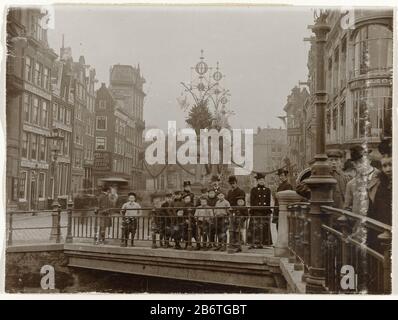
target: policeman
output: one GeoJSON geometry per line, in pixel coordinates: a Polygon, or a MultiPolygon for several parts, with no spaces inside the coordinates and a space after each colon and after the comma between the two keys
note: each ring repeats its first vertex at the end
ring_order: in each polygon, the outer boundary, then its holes
{"type": "MultiPolygon", "coordinates": [[[[249,233],[250,237],[249,237],[252,243],[249,249],[257,248],[259,249],[263,248],[263,245],[271,245],[270,217],[271,211],[269,208],[254,208],[256,209],[251,209],[250,214],[249,233]]],[[[255,177],[257,185],[251,189],[250,196],[250,206],[263,206],[265,207],[270,206],[271,194],[271,190],[265,186],[265,175],[261,173],[257,173],[255,177]]]]}

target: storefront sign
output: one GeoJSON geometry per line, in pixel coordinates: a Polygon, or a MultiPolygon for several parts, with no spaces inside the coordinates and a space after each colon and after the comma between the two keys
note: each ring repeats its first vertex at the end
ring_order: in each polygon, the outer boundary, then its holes
{"type": "Polygon", "coordinates": [[[28,160],[21,160],[21,167],[25,167],[35,169],[48,169],[49,167],[48,163],[39,162],[28,160]]]}

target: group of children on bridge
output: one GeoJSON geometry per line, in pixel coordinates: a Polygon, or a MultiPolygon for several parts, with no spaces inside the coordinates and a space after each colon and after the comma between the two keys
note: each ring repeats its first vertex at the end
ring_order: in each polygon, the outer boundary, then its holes
{"type": "MultiPolygon", "coordinates": [[[[249,208],[246,204],[246,193],[239,187],[236,176],[230,176],[228,182],[231,188],[227,193],[221,190],[219,176],[213,176],[210,187],[201,189],[201,195],[195,196],[191,190],[191,181],[183,181],[183,190],[165,194],[163,201],[161,195],[156,193],[151,196],[153,207],[149,209],[152,235],[152,248],[158,248],[158,243],[163,249],[172,247],[171,242],[174,242],[174,249],[188,249],[194,238],[196,250],[205,250],[226,251],[228,235],[229,235],[229,252],[239,252],[244,239],[242,231],[246,229],[246,241],[250,244],[249,248],[261,248],[265,245],[271,245],[270,216],[272,212],[270,208],[271,192],[265,185],[265,176],[261,173],[256,175],[257,186],[250,191],[250,204],[256,208],[249,208]]],[[[138,220],[146,215],[142,214],[144,210],[137,201],[137,195],[131,191],[128,195],[128,201],[122,205],[121,212],[123,216],[122,229],[122,246],[127,246],[129,241],[133,247],[138,225],[138,220]]],[[[104,240],[105,230],[107,226],[103,226],[100,232],[100,242],[104,240]]]]}

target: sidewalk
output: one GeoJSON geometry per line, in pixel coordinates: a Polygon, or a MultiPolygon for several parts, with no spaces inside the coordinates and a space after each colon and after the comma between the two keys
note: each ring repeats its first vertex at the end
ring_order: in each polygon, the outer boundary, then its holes
{"type": "MultiPolygon", "coordinates": [[[[51,213],[39,213],[33,217],[31,213],[27,214],[17,214],[13,215],[13,223],[12,227],[13,231],[12,234],[13,242],[27,242],[34,241],[36,242],[49,241],[51,230],[52,222],[52,218],[51,213]],[[45,229],[36,229],[38,228],[47,228],[45,229]]],[[[61,216],[61,235],[64,240],[66,235],[67,229],[67,213],[62,211],[61,216]]],[[[7,221],[7,233],[9,226],[9,221],[7,221]]]]}

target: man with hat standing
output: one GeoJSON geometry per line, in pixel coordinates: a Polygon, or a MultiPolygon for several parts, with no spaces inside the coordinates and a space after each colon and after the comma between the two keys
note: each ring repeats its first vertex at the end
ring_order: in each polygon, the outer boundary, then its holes
{"type": "MultiPolygon", "coordinates": [[[[239,234],[240,236],[240,230],[242,222],[239,216],[240,211],[234,208],[230,217],[230,230],[232,235],[230,240],[231,244],[231,249],[236,252],[241,251],[240,239],[239,234]]],[[[238,185],[236,176],[230,176],[228,179],[229,185],[230,183],[231,188],[228,192],[227,196],[227,200],[233,208],[238,206],[238,200],[241,199],[245,200],[245,193],[238,185]]]]}
{"type": "MultiPolygon", "coordinates": [[[[392,148],[391,139],[384,139],[379,145],[378,149],[383,158],[380,159],[381,165],[381,171],[375,178],[371,180],[368,187],[369,191],[369,206],[368,217],[376,220],[388,225],[392,226],[392,173],[393,169],[392,164],[392,148]]],[[[367,243],[369,247],[383,254],[384,249],[378,238],[379,233],[381,232],[368,228],[367,235],[367,243]]]]}
{"type": "Polygon", "coordinates": [[[162,203],[161,208],[163,208],[162,213],[161,225],[160,234],[160,246],[163,247],[169,248],[170,246],[169,241],[171,237],[172,233],[172,229],[173,225],[172,224],[173,210],[171,209],[173,204],[173,197],[172,193],[168,192],[165,196],[165,201],[162,203]],[[163,245],[163,241],[164,239],[164,243],[163,245]]]}
{"type": "Polygon", "coordinates": [[[346,187],[349,180],[342,170],[342,163],[343,153],[339,150],[331,149],[326,152],[328,159],[329,164],[332,170],[331,173],[332,176],[337,182],[333,190],[333,199],[334,203],[333,206],[337,208],[343,208],[344,204],[345,198],[346,187]]]}
{"type": "MultiPolygon", "coordinates": [[[[293,190],[293,189],[292,185],[288,182],[288,170],[283,168],[279,168],[281,169],[278,169],[277,173],[279,180],[279,184],[276,190],[276,193],[282,191],[289,190],[293,190]]],[[[273,212],[273,223],[276,223],[276,228],[278,229],[279,205],[277,197],[275,195],[274,200],[274,206],[276,207],[273,212]]]]}
{"type": "Polygon", "coordinates": [[[172,207],[174,208],[172,214],[173,212],[172,227],[172,237],[175,243],[175,249],[181,249],[180,242],[181,244],[182,236],[182,231],[184,222],[183,215],[183,211],[182,207],[184,207],[184,204],[182,198],[182,192],[178,190],[174,192],[174,198],[171,204],[172,207]]]}
{"type": "Polygon", "coordinates": [[[368,190],[368,186],[373,179],[378,175],[380,171],[370,165],[370,161],[368,158],[368,151],[361,145],[356,145],[350,149],[350,154],[357,173],[356,177],[347,183],[345,197],[344,205],[344,209],[350,210],[355,213],[366,215],[369,207],[368,190]]]}
{"type": "Polygon", "coordinates": [[[183,198],[185,194],[188,194],[190,197],[191,202],[191,206],[194,207],[195,205],[195,197],[191,190],[191,182],[188,180],[183,182],[183,198]]]}
{"type": "Polygon", "coordinates": [[[226,200],[230,203],[231,206],[237,206],[237,199],[242,196],[245,197],[245,193],[238,185],[236,176],[230,176],[228,179],[228,183],[230,184],[231,188],[228,192],[226,200]]]}
{"type": "Polygon", "coordinates": [[[210,189],[213,189],[216,193],[221,192],[222,192],[220,184],[221,180],[219,176],[215,175],[214,174],[211,178],[210,185],[210,189]]]}
{"type": "MultiPolygon", "coordinates": [[[[263,245],[272,245],[271,237],[270,222],[269,217],[270,219],[271,210],[267,208],[261,209],[260,207],[255,209],[251,209],[250,212],[249,235],[250,233],[252,242],[250,248],[263,248],[263,245]]],[[[270,206],[271,192],[269,188],[265,186],[265,175],[261,173],[257,173],[255,177],[257,181],[257,186],[252,188],[250,194],[250,206],[270,206]]]]}

